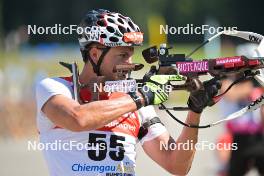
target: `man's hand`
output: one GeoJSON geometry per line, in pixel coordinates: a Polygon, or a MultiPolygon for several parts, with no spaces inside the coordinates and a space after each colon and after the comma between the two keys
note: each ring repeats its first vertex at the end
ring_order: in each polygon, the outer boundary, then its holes
{"type": "Polygon", "coordinates": [[[189,108],[194,112],[199,113],[201,113],[205,107],[214,105],[215,103],[213,100],[213,98],[216,94],[217,96],[218,91],[221,87],[221,82],[219,81],[214,78],[212,79],[204,82],[203,85],[204,88],[193,92],[190,95],[187,103],[189,108]]]}
{"type": "Polygon", "coordinates": [[[148,80],[145,82],[143,87],[139,90],[141,94],[142,94],[145,101],[145,106],[150,105],[155,105],[160,104],[167,100],[169,95],[170,87],[171,86],[168,86],[169,81],[179,81],[183,79],[181,75],[153,75],[155,76],[150,76],[148,80]]]}

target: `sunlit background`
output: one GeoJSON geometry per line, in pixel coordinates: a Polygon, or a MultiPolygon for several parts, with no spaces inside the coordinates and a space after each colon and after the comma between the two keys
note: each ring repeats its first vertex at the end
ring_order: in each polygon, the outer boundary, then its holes
{"type": "MultiPolygon", "coordinates": [[[[47,26],[52,26],[59,24],[66,26],[79,23],[81,19],[88,10],[99,8],[103,8],[130,16],[133,21],[139,25],[144,34],[144,46],[137,48],[134,58],[134,62],[140,62],[145,64],[144,70],[133,75],[137,77],[143,76],[149,67],[142,59],[141,52],[144,48],[165,42],[174,47],[171,53],[188,53],[211,34],[206,33],[204,35],[168,34],[170,35],[160,34],[160,25],[177,26],[185,26],[190,23],[197,27],[206,24],[213,26],[234,26],[241,30],[264,34],[264,24],[262,18],[263,4],[261,0],[252,1],[242,0],[223,0],[219,1],[201,0],[148,0],[144,1],[136,0],[126,1],[120,0],[74,1],[66,0],[60,1],[47,0],[43,1],[29,0],[25,1],[13,0],[1,0],[0,5],[0,119],[0,176],[23,175],[47,175],[48,172],[41,152],[27,151],[27,140],[38,140],[38,135],[35,120],[34,85],[40,80],[46,77],[70,75],[71,74],[57,63],[61,61],[77,61],[81,68],[82,62],[76,34],[68,35],[28,35],[28,25],[47,26]]],[[[232,56],[236,54],[237,49],[245,44],[242,40],[225,37],[222,37],[194,54],[193,58],[211,58],[219,56],[232,56]]],[[[198,151],[189,175],[195,176],[210,175],[216,175],[218,165],[214,151],[198,151]]],[[[139,147],[137,172],[141,175],[169,175],[145,156],[139,147]]],[[[207,140],[214,143],[223,130],[221,126],[200,131],[200,140],[207,140]]],[[[159,113],[173,136],[177,136],[182,127],[163,113],[159,113]]],[[[202,123],[211,122],[218,119],[221,115],[216,106],[212,109],[206,111],[202,118],[202,123]]],[[[172,95],[169,104],[176,103],[184,104],[187,98],[188,93],[179,92],[172,95]]],[[[174,113],[183,119],[186,113],[174,113]]]]}

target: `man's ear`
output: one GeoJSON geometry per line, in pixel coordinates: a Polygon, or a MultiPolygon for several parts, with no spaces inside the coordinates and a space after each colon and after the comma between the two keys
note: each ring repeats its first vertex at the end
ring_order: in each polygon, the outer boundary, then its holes
{"type": "Polygon", "coordinates": [[[101,50],[98,49],[94,47],[92,47],[89,52],[89,54],[90,58],[94,61],[93,62],[97,64],[97,63],[99,59],[101,54],[101,50]]]}

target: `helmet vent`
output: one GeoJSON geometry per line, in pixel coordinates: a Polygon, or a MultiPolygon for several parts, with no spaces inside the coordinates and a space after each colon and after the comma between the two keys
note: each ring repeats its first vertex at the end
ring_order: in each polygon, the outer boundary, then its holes
{"type": "Polygon", "coordinates": [[[118,28],[119,30],[123,35],[126,31],[127,30],[123,27],[119,25],[118,28]]]}
{"type": "Polygon", "coordinates": [[[106,27],[106,28],[108,32],[113,33],[115,32],[115,29],[113,27],[109,26],[106,27]]]}
{"type": "Polygon", "coordinates": [[[107,16],[116,17],[112,14],[107,14],[107,16]]]}
{"type": "Polygon", "coordinates": [[[128,23],[130,27],[134,30],[135,30],[135,26],[133,25],[131,21],[128,22],[128,23]]]}
{"type": "Polygon", "coordinates": [[[117,21],[122,24],[124,24],[124,21],[120,18],[118,18],[117,21]]]}
{"type": "Polygon", "coordinates": [[[104,20],[101,20],[97,21],[97,23],[98,25],[104,27],[102,26],[106,26],[106,24],[104,20]]]}
{"type": "Polygon", "coordinates": [[[126,19],[123,15],[119,14],[118,15],[119,17],[125,20],[126,19]]]}
{"type": "Polygon", "coordinates": [[[107,38],[106,34],[101,34],[100,37],[103,38],[107,38]]]}
{"type": "Polygon", "coordinates": [[[119,40],[119,39],[115,37],[111,37],[108,39],[112,42],[118,42],[119,40]]]}
{"type": "Polygon", "coordinates": [[[107,18],[107,21],[111,23],[115,23],[115,21],[111,18],[107,18]]]}

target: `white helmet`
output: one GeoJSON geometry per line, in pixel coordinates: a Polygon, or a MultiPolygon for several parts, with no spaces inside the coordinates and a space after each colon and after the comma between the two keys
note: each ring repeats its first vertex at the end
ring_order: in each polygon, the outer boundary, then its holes
{"type": "Polygon", "coordinates": [[[82,48],[86,46],[92,42],[97,42],[101,44],[109,47],[122,46],[130,46],[141,45],[143,41],[143,34],[140,30],[138,26],[128,17],[126,17],[118,13],[107,11],[109,10],[100,9],[96,10],[89,11],[83,19],[79,26],[79,43],[82,48]]]}
{"type": "Polygon", "coordinates": [[[99,76],[101,75],[100,70],[100,65],[102,64],[104,57],[111,47],[122,46],[133,46],[142,45],[143,39],[143,34],[140,30],[138,26],[128,17],[126,17],[118,13],[102,9],[95,10],[89,11],[83,19],[78,27],[78,31],[77,31],[79,35],[78,39],[81,48],[80,48],[84,62],[88,60],[90,61],[93,67],[94,72],[99,76]],[[97,63],[97,64],[89,57],[87,57],[88,46],[93,42],[97,42],[107,47],[103,49],[103,51],[97,63]]]}

